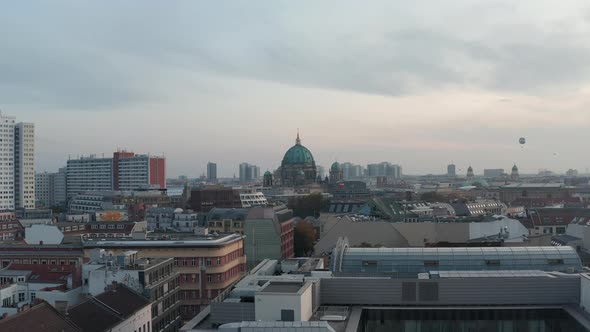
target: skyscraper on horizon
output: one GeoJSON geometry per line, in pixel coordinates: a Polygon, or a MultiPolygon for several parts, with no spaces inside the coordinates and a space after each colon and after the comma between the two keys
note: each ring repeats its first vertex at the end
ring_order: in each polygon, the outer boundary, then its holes
{"type": "Polygon", "coordinates": [[[217,181],[217,164],[212,162],[208,162],[207,167],[207,179],[209,182],[213,182],[217,181]]]}
{"type": "Polygon", "coordinates": [[[3,143],[0,147],[0,191],[4,194],[0,196],[0,210],[12,210],[15,206],[15,169],[14,165],[15,149],[15,118],[5,115],[0,112],[0,139],[3,143]]]}
{"type": "Polygon", "coordinates": [[[456,165],[454,164],[449,164],[447,167],[447,176],[450,177],[456,177],[456,165]]]}
{"type": "Polygon", "coordinates": [[[3,194],[0,198],[0,209],[9,210],[13,210],[16,208],[26,208],[30,209],[35,208],[35,157],[34,134],[34,124],[30,123],[16,123],[16,118],[11,116],[6,116],[0,112],[0,140],[2,143],[0,146],[0,190],[3,194]]]}

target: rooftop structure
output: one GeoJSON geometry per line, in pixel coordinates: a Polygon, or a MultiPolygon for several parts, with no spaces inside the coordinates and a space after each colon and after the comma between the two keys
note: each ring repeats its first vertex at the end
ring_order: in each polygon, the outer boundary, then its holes
{"type": "Polygon", "coordinates": [[[414,275],[436,271],[478,271],[501,270],[525,270],[558,271],[570,273],[575,273],[583,271],[581,261],[575,250],[570,247],[488,247],[480,248],[476,247],[456,248],[348,248],[346,243],[342,243],[334,249],[332,257],[332,271],[345,274],[356,273],[402,275],[414,275]]]}

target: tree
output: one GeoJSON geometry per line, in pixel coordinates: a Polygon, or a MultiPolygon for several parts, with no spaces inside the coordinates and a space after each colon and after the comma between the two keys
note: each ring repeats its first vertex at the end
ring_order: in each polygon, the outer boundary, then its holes
{"type": "Polygon", "coordinates": [[[295,216],[302,218],[305,218],[309,216],[318,217],[320,216],[320,213],[324,208],[326,204],[321,193],[315,193],[306,196],[290,199],[288,203],[288,207],[293,210],[295,216]]]}
{"type": "Polygon", "coordinates": [[[297,223],[294,234],[294,247],[295,255],[299,257],[309,256],[308,255],[313,252],[314,245],[316,236],[315,235],[315,230],[313,225],[303,220],[302,220],[297,223]]]}

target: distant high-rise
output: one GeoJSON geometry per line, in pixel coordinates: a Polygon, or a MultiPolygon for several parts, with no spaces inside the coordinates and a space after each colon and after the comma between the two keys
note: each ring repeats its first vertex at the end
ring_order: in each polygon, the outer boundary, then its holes
{"type": "Polygon", "coordinates": [[[249,166],[249,164],[247,163],[241,163],[239,166],[239,181],[243,183],[248,181],[247,174],[249,166]]]}
{"type": "Polygon", "coordinates": [[[138,155],[132,152],[124,151],[118,151],[113,154],[113,158],[98,158],[94,155],[68,160],[66,170],[67,197],[68,199],[78,194],[88,191],[108,191],[112,190],[131,191],[141,189],[166,189],[166,181],[165,176],[166,168],[165,158],[161,157],[146,155],[138,155]]]}
{"type": "Polygon", "coordinates": [[[213,182],[217,181],[217,164],[212,162],[208,162],[207,167],[207,179],[209,182],[213,182]]]}
{"type": "Polygon", "coordinates": [[[239,166],[239,178],[241,183],[247,183],[255,181],[259,179],[260,177],[260,169],[258,166],[246,163],[241,163],[239,166]]]}
{"type": "Polygon", "coordinates": [[[61,168],[57,173],[47,173],[49,172],[37,173],[35,176],[36,205],[47,208],[57,206],[64,206],[66,202],[66,174],[65,168],[61,168]]]}
{"type": "Polygon", "coordinates": [[[387,162],[383,162],[378,164],[371,164],[367,165],[367,176],[372,177],[385,176],[391,178],[397,179],[401,178],[402,174],[402,170],[401,166],[387,162]]]}
{"type": "Polygon", "coordinates": [[[78,159],[71,159],[67,161],[66,171],[67,195],[68,199],[78,194],[88,191],[109,191],[114,189],[113,184],[113,158],[98,158],[94,155],[87,157],[82,157],[78,159]]]}
{"type": "Polygon", "coordinates": [[[449,164],[447,167],[447,176],[450,177],[456,177],[456,165],[454,164],[449,164]]]}
{"type": "Polygon", "coordinates": [[[0,191],[2,195],[0,197],[0,210],[12,210],[16,208],[35,208],[35,166],[34,125],[30,123],[16,123],[15,117],[5,116],[0,111],[0,146],[0,191]]]}
{"type": "Polygon", "coordinates": [[[34,124],[30,123],[17,123],[14,131],[15,139],[14,157],[15,173],[15,204],[16,208],[22,208],[35,209],[35,163],[34,124]]]}
{"type": "Polygon", "coordinates": [[[0,196],[0,210],[12,210],[15,206],[15,169],[14,165],[15,151],[15,118],[13,117],[6,116],[0,112],[0,140],[3,142],[0,145],[0,191],[3,193],[0,196]]]}

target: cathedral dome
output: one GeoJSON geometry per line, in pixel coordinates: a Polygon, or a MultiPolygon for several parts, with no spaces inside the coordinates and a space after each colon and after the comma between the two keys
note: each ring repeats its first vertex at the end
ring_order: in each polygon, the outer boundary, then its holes
{"type": "Polygon", "coordinates": [[[315,167],[315,162],[312,154],[305,146],[301,145],[301,142],[298,135],[297,137],[296,144],[287,151],[284,156],[282,162],[282,166],[293,165],[311,166],[315,167]]]}
{"type": "Polygon", "coordinates": [[[341,167],[339,163],[338,162],[334,162],[331,167],[331,171],[336,172],[340,171],[341,167]]]}

